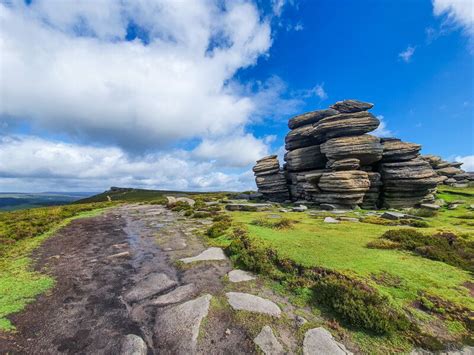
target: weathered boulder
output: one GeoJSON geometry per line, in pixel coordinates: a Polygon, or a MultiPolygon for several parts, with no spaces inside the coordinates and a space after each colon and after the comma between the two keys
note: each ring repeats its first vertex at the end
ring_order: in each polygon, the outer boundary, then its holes
{"type": "Polygon", "coordinates": [[[335,115],[339,113],[337,110],[331,109],[327,109],[323,110],[319,110],[310,112],[296,116],[290,119],[287,126],[291,129],[295,129],[303,126],[313,124],[326,117],[335,115]]]}
{"type": "Polygon", "coordinates": [[[337,137],[359,135],[367,133],[374,130],[379,126],[380,122],[377,118],[368,112],[362,111],[363,112],[348,113],[344,113],[322,119],[313,125],[312,135],[320,142],[326,141],[328,139],[337,137]]]}
{"type": "Polygon", "coordinates": [[[252,168],[256,176],[277,173],[280,171],[280,165],[278,159],[276,155],[272,155],[265,157],[257,161],[256,165],[252,168]]]}
{"type": "Polygon", "coordinates": [[[302,126],[290,131],[285,138],[285,149],[290,150],[306,147],[318,144],[319,140],[312,135],[313,129],[313,125],[309,124],[311,125],[306,125],[302,126]]]}
{"type": "Polygon", "coordinates": [[[385,162],[396,161],[400,161],[411,160],[417,158],[421,149],[421,145],[417,144],[404,142],[398,139],[392,138],[382,138],[381,140],[383,147],[383,159],[385,162]]]}
{"type": "Polygon", "coordinates": [[[257,163],[253,168],[256,178],[256,183],[258,188],[258,192],[265,198],[272,201],[284,201],[290,199],[285,173],[280,169],[280,165],[276,155],[271,155],[257,161],[257,163]]]}
{"type": "Polygon", "coordinates": [[[336,110],[342,113],[350,113],[362,111],[366,111],[374,107],[372,106],[375,106],[371,103],[364,102],[357,100],[349,99],[351,100],[346,100],[337,102],[333,105],[329,107],[332,107],[330,108],[336,110]]]}
{"type": "Polygon", "coordinates": [[[322,168],[324,168],[326,164],[326,157],[321,153],[319,145],[314,145],[310,147],[301,148],[290,151],[286,153],[284,158],[286,163],[286,169],[289,171],[304,171],[322,168]]]}
{"type": "Polygon", "coordinates": [[[321,145],[320,149],[323,154],[325,154],[329,161],[333,161],[351,158],[359,159],[361,165],[369,165],[378,161],[382,158],[383,148],[378,137],[366,134],[363,135],[333,138],[329,140],[321,145]]]}

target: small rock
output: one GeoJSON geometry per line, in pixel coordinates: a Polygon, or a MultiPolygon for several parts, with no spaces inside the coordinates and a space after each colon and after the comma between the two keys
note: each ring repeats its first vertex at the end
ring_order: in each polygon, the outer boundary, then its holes
{"type": "Polygon", "coordinates": [[[252,312],[266,314],[280,318],[281,311],[279,307],[273,302],[269,300],[253,295],[245,293],[235,292],[227,292],[226,295],[228,299],[229,303],[234,310],[242,310],[252,312]]]}
{"type": "Polygon", "coordinates": [[[225,332],[225,335],[228,336],[232,333],[231,332],[230,329],[227,328],[225,332]]]}
{"type": "Polygon", "coordinates": [[[177,200],[175,201],[180,202],[184,202],[188,204],[189,206],[193,207],[195,204],[195,200],[191,199],[192,198],[183,197],[179,197],[175,199],[177,200]]]}
{"type": "Polygon", "coordinates": [[[386,211],[388,212],[384,212],[381,216],[381,218],[392,220],[398,220],[404,218],[406,218],[406,215],[403,213],[391,211],[386,211]]]}
{"type": "Polygon", "coordinates": [[[334,340],[330,332],[328,332],[325,328],[320,327],[311,329],[306,332],[303,344],[303,354],[306,355],[324,354],[325,355],[338,355],[353,354],[347,350],[344,345],[334,340]]]}
{"type": "Polygon", "coordinates": [[[121,351],[120,355],[146,355],[147,353],[147,346],[143,339],[140,337],[136,335],[132,334],[127,334],[124,338],[122,342],[121,351]]]}
{"type": "Polygon", "coordinates": [[[222,249],[216,247],[212,247],[207,249],[198,255],[197,256],[180,259],[183,263],[190,263],[200,261],[208,261],[227,260],[227,258],[222,249]]]}
{"type": "Polygon", "coordinates": [[[231,203],[233,204],[228,204],[225,206],[226,210],[231,211],[244,211],[253,212],[269,210],[272,206],[271,204],[255,203],[231,203]]]}
{"type": "Polygon", "coordinates": [[[449,204],[448,207],[449,210],[454,210],[458,208],[459,206],[459,204],[449,204]]]}
{"type": "Polygon", "coordinates": [[[336,219],[332,217],[325,217],[324,220],[325,223],[339,223],[339,220],[336,219]]]}
{"type": "Polygon", "coordinates": [[[287,213],[290,211],[288,209],[282,208],[278,210],[280,211],[278,212],[287,213]]]}
{"type": "Polygon", "coordinates": [[[469,207],[469,209],[474,210],[474,204],[471,204],[469,207]]]}
{"type": "Polygon", "coordinates": [[[177,204],[175,203],[177,202],[175,197],[171,196],[166,196],[167,201],[167,205],[170,206],[177,204]]]}
{"type": "Polygon", "coordinates": [[[152,296],[159,293],[171,288],[177,285],[177,282],[169,278],[166,274],[162,273],[152,274],[141,280],[129,291],[124,296],[125,300],[129,302],[136,302],[152,296]]]}
{"type": "Polygon", "coordinates": [[[108,259],[112,259],[119,258],[129,257],[130,255],[131,254],[127,251],[128,252],[123,252],[107,256],[108,259]]]}
{"type": "Polygon", "coordinates": [[[295,322],[298,327],[300,327],[307,323],[308,321],[304,318],[298,315],[295,318],[295,322]]]}
{"type": "Polygon", "coordinates": [[[320,208],[324,210],[328,210],[331,211],[336,209],[336,206],[332,205],[333,204],[322,203],[321,205],[320,203],[320,208]]]}
{"type": "Polygon", "coordinates": [[[196,290],[194,284],[189,284],[180,286],[168,293],[160,296],[152,300],[149,304],[160,306],[165,306],[171,304],[178,303],[191,296],[195,293],[196,290]]]}
{"type": "Polygon", "coordinates": [[[446,205],[446,201],[443,199],[436,199],[434,203],[441,207],[446,205]]]}
{"type": "Polygon", "coordinates": [[[304,205],[300,205],[298,206],[292,207],[292,211],[295,212],[303,212],[309,209],[308,208],[308,207],[304,205]]]}
{"type": "Polygon", "coordinates": [[[451,204],[464,204],[467,202],[464,200],[455,200],[451,202],[449,203],[451,204]]]}
{"type": "Polygon", "coordinates": [[[284,349],[275,336],[270,326],[267,325],[263,327],[261,331],[254,340],[255,344],[260,348],[265,355],[276,355],[284,353],[284,349]]]}
{"type": "Polygon", "coordinates": [[[433,210],[435,211],[440,209],[440,206],[436,204],[432,204],[426,203],[425,204],[421,204],[420,207],[424,209],[433,210]]]}
{"type": "Polygon", "coordinates": [[[124,248],[128,246],[128,243],[122,243],[120,244],[114,244],[113,247],[119,249],[124,248]]]}
{"type": "Polygon", "coordinates": [[[234,283],[247,281],[254,280],[257,278],[252,274],[246,271],[242,270],[233,270],[228,273],[229,282],[234,282],[234,283]]]}

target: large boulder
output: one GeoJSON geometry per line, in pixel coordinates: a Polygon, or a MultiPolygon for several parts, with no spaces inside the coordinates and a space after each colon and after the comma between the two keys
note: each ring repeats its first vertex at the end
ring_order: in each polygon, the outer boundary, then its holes
{"type": "Polygon", "coordinates": [[[353,158],[358,159],[361,165],[369,165],[378,161],[382,158],[383,148],[378,137],[366,134],[363,135],[333,138],[322,144],[320,148],[322,153],[325,154],[330,162],[338,160],[353,158]]]}
{"type": "Polygon", "coordinates": [[[335,103],[334,105],[330,106],[332,110],[333,109],[336,110],[342,113],[351,113],[355,112],[366,111],[372,108],[374,105],[371,103],[364,102],[356,100],[343,100],[345,101],[340,101],[335,103]]]}
{"type": "Polygon", "coordinates": [[[380,122],[375,116],[368,112],[362,111],[363,112],[345,113],[325,118],[313,125],[312,135],[316,138],[317,141],[322,142],[335,137],[351,136],[364,134],[374,130],[379,126],[380,122]]]}
{"type": "Polygon", "coordinates": [[[411,160],[417,158],[421,149],[421,145],[412,143],[404,142],[398,139],[392,138],[382,138],[381,140],[383,147],[383,160],[387,162],[394,161],[400,161],[411,160]]]}
{"type": "Polygon", "coordinates": [[[319,110],[310,112],[296,116],[290,119],[288,123],[288,128],[293,129],[298,128],[302,126],[313,124],[326,117],[337,115],[339,112],[333,109],[326,109],[324,110],[319,110]]]}
{"type": "Polygon", "coordinates": [[[257,161],[257,164],[252,168],[256,177],[256,184],[258,188],[258,192],[264,197],[272,201],[284,201],[290,199],[285,173],[280,169],[280,165],[276,155],[271,155],[257,161]]]}
{"type": "Polygon", "coordinates": [[[286,162],[286,169],[289,171],[303,171],[322,168],[326,167],[326,160],[325,156],[321,153],[319,145],[314,145],[309,147],[301,148],[290,151],[286,153],[284,158],[286,162]]]}
{"type": "Polygon", "coordinates": [[[306,147],[318,144],[319,140],[312,135],[313,129],[313,125],[304,125],[290,131],[285,138],[285,149],[290,150],[306,147]]]}

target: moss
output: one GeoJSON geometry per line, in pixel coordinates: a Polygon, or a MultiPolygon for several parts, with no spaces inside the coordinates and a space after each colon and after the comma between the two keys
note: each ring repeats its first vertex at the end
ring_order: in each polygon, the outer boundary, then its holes
{"type": "Polygon", "coordinates": [[[377,239],[367,243],[367,247],[369,248],[376,249],[397,249],[401,246],[400,245],[399,243],[384,239],[377,239]]]}
{"type": "Polygon", "coordinates": [[[216,238],[221,236],[225,234],[227,230],[231,227],[231,223],[228,221],[223,220],[223,221],[214,222],[211,226],[207,229],[206,234],[209,238],[216,238]]]}
{"type": "Polygon", "coordinates": [[[292,228],[295,223],[295,221],[284,217],[285,218],[280,218],[276,220],[271,220],[267,218],[260,218],[255,220],[250,223],[257,226],[258,226],[275,229],[285,229],[292,228]]]}

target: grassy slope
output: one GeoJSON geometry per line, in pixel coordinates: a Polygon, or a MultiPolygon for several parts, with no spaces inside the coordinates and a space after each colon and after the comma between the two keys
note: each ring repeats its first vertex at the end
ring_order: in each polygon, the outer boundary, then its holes
{"type": "MultiPolygon", "coordinates": [[[[30,255],[33,250],[40,246],[42,242],[52,235],[60,228],[66,225],[74,219],[92,216],[101,212],[103,206],[93,205],[79,205],[72,210],[69,206],[67,215],[73,215],[62,219],[57,211],[67,207],[59,207],[36,209],[33,211],[20,211],[8,213],[0,213],[0,219],[5,219],[13,214],[19,219],[24,215],[29,214],[28,222],[32,225],[40,223],[48,225],[48,230],[41,234],[30,237],[26,237],[13,243],[9,243],[1,248],[0,259],[0,331],[14,330],[14,326],[6,317],[10,314],[20,311],[29,303],[34,301],[35,297],[51,288],[54,284],[54,280],[50,276],[36,272],[31,270],[32,261],[30,255]],[[30,216],[34,212],[34,219],[30,216]]],[[[5,234],[6,229],[4,223],[0,223],[0,234],[5,234]]]]}
{"type": "MultiPolygon", "coordinates": [[[[372,276],[387,273],[399,279],[401,284],[394,286],[371,283],[381,292],[389,296],[398,305],[410,308],[417,317],[429,323],[434,317],[411,307],[421,291],[426,291],[454,303],[474,310],[474,299],[470,296],[469,291],[463,284],[472,281],[472,275],[465,271],[441,262],[430,260],[405,251],[372,249],[366,247],[367,243],[378,238],[387,230],[397,228],[407,228],[360,223],[343,222],[338,224],[323,223],[323,217],[311,217],[304,213],[288,213],[283,216],[299,221],[292,229],[278,230],[254,225],[250,223],[259,218],[265,218],[274,213],[266,212],[253,213],[247,212],[233,212],[232,216],[235,222],[244,224],[251,235],[262,239],[282,255],[290,258],[306,266],[320,266],[344,272],[351,272],[368,279],[372,276]]],[[[436,217],[426,218],[430,225],[430,228],[418,228],[422,233],[431,233],[441,230],[450,230],[474,239],[474,221],[470,217],[474,214],[467,206],[474,203],[474,189],[455,189],[442,187],[439,196],[447,201],[464,200],[465,204],[455,210],[442,209],[436,217]]],[[[384,338],[373,337],[363,332],[356,332],[352,334],[363,350],[372,351],[379,346],[382,352],[395,348],[408,350],[409,346],[404,339],[396,336],[384,338]]],[[[452,334],[466,335],[466,329],[457,322],[446,321],[445,325],[452,334]]],[[[214,243],[224,246],[230,241],[225,236],[213,240],[214,243]]],[[[355,215],[352,211],[348,216],[355,215]]]]}

